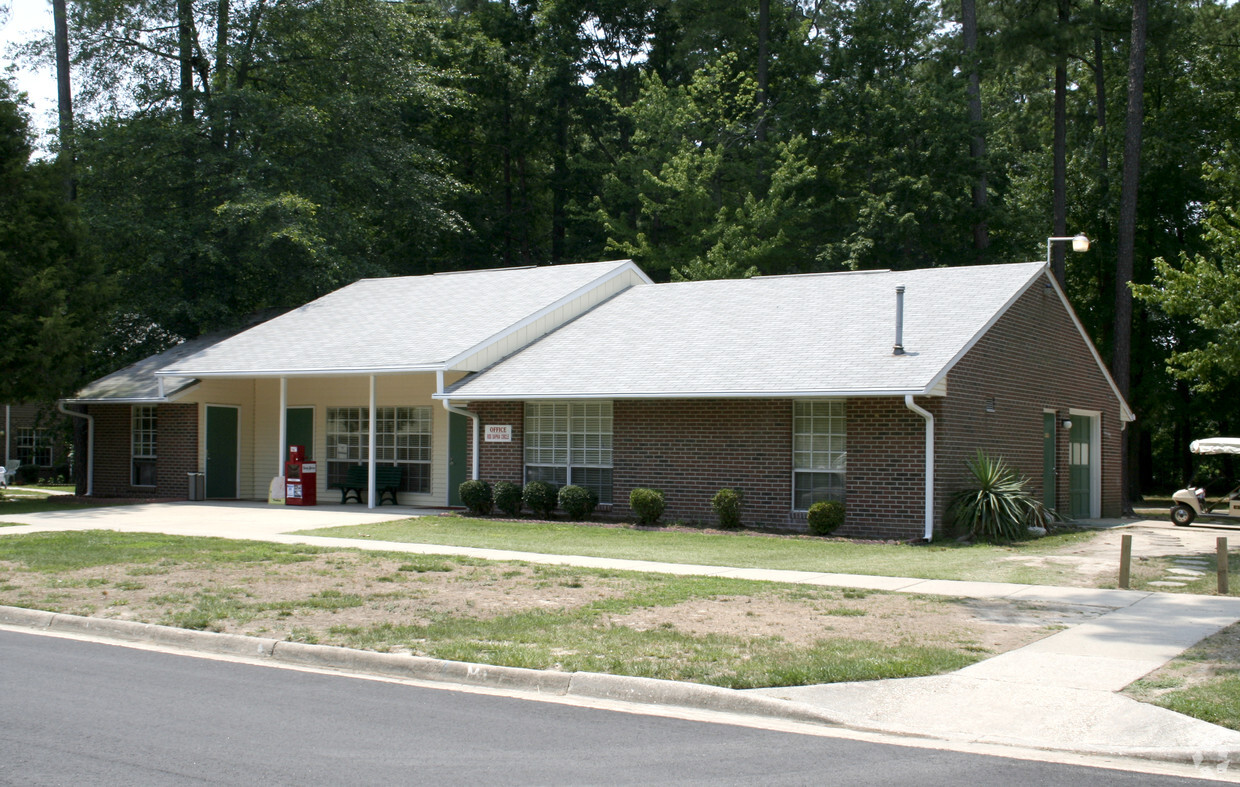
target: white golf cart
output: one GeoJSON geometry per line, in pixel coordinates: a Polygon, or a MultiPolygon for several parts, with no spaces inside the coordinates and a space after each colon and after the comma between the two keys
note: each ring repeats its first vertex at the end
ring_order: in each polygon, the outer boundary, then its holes
{"type": "MultiPolygon", "coordinates": [[[[1204,487],[1190,487],[1175,492],[1170,512],[1173,522],[1178,526],[1188,526],[1199,516],[1225,517],[1240,519],[1240,487],[1235,488],[1223,498],[1207,505],[1204,487]]],[[[1227,454],[1240,456],[1240,438],[1221,437],[1197,440],[1190,443],[1190,452],[1202,455],[1218,455],[1227,454]]]]}

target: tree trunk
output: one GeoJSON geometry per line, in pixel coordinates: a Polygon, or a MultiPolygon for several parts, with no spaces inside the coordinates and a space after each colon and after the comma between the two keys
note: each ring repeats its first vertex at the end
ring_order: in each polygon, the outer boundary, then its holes
{"type": "Polygon", "coordinates": [[[230,0],[218,0],[215,50],[214,80],[216,85],[215,98],[210,107],[212,146],[221,151],[225,146],[226,134],[224,109],[220,104],[220,93],[225,86],[227,78],[230,14],[230,0]]]}
{"type": "Polygon", "coordinates": [[[989,246],[988,224],[986,217],[988,205],[988,185],[986,167],[986,145],[982,122],[982,108],[980,92],[980,67],[977,50],[978,38],[976,11],[976,0],[962,0],[962,12],[961,17],[963,41],[968,79],[967,91],[969,120],[972,130],[970,145],[970,155],[975,167],[975,179],[972,187],[973,207],[976,218],[973,228],[975,261],[979,263],[984,260],[984,252],[989,246]]]}
{"type": "Polygon", "coordinates": [[[63,180],[64,195],[66,200],[71,202],[76,199],[76,182],[74,160],[74,118],[73,114],[67,22],[66,0],[53,0],[55,53],[58,93],[59,137],[60,148],[58,160],[63,180]]]}
{"type": "Polygon", "coordinates": [[[194,122],[193,90],[193,23],[192,19],[193,9],[192,0],[177,0],[178,34],[179,92],[180,115],[182,123],[188,126],[194,122]]]}
{"type": "Polygon", "coordinates": [[[757,100],[758,106],[758,115],[756,129],[756,137],[758,142],[765,142],[767,137],[767,128],[769,44],[770,10],[770,0],[759,0],[758,37],[758,57],[756,71],[758,86],[757,100]]]}
{"type": "MultiPolygon", "coordinates": [[[[1115,296],[1114,348],[1112,362],[1112,374],[1120,391],[1126,398],[1129,394],[1131,371],[1131,337],[1133,313],[1132,295],[1129,286],[1133,278],[1135,234],[1139,173],[1143,125],[1143,101],[1148,0],[1134,0],[1129,58],[1128,101],[1126,117],[1118,230],[1115,296]]],[[[1131,498],[1131,469],[1125,461],[1122,486],[1126,508],[1131,498]]]]}
{"type": "MultiPolygon", "coordinates": [[[[1063,237],[1067,235],[1066,218],[1066,121],[1067,57],[1063,43],[1057,43],[1055,57],[1053,156],[1053,217],[1052,236],[1063,237]]],[[[1065,249],[1063,243],[1052,243],[1051,248],[1051,265],[1054,275],[1061,287],[1066,288],[1065,249]]],[[[1058,0],[1058,15],[1059,29],[1063,30],[1068,24],[1068,0],[1058,0]]]]}

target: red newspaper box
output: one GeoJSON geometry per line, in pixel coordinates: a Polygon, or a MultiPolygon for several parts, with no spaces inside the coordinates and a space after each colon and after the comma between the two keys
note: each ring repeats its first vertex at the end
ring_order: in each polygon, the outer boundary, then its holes
{"type": "Polygon", "coordinates": [[[285,472],[286,482],[286,490],[285,501],[286,505],[309,506],[316,505],[317,499],[317,467],[315,462],[305,460],[305,451],[304,446],[295,445],[289,447],[289,460],[286,464],[285,472]]]}

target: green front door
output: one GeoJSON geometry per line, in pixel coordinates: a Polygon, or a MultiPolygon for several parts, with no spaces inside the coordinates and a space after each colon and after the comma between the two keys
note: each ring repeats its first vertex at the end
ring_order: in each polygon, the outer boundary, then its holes
{"type": "Polygon", "coordinates": [[[455,413],[449,413],[449,433],[448,506],[462,506],[458,487],[468,478],[467,469],[468,436],[470,432],[470,419],[465,416],[455,413]]]}
{"type": "Polygon", "coordinates": [[[1056,434],[1056,415],[1052,413],[1044,413],[1043,476],[1043,504],[1050,508],[1056,508],[1056,480],[1055,476],[1056,466],[1055,438],[1056,434]]]}
{"type": "Polygon", "coordinates": [[[238,408],[221,406],[206,406],[206,446],[207,450],[206,465],[205,492],[207,498],[237,499],[238,495],[238,408]]]}
{"type": "Polygon", "coordinates": [[[1069,501],[1070,516],[1076,519],[1089,518],[1091,514],[1091,492],[1092,464],[1096,459],[1093,454],[1091,442],[1092,428],[1092,420],[1089,416],[1071,415],[1072,426],[1070,432],[1069,501]]]}
{"type": "Polygon", "coordinates": [[[284,447],[283,462],[288,460],[288,448],[291,444],[304,446],[306,460],[314,459],[313,426],[314,407],[291,407],[286,409],[286,443],[284,447]]]}

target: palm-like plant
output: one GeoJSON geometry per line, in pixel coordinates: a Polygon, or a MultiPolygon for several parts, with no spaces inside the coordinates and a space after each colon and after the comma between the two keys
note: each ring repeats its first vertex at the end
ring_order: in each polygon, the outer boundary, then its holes
{"type": "Polygon", "coordinates": [[[952,498],[947,513],[949,521],[971,538],[992,541],[1011,541],[1027,536],[1030,527],[1048,528],[1058,517],[1057,512],[1047,507],[1027,490],[1028,479],[1019,476],[1001,459],[993,459],[980,451],[966,465],[976,481],[976,486],[959,492],[952,498]]]}

